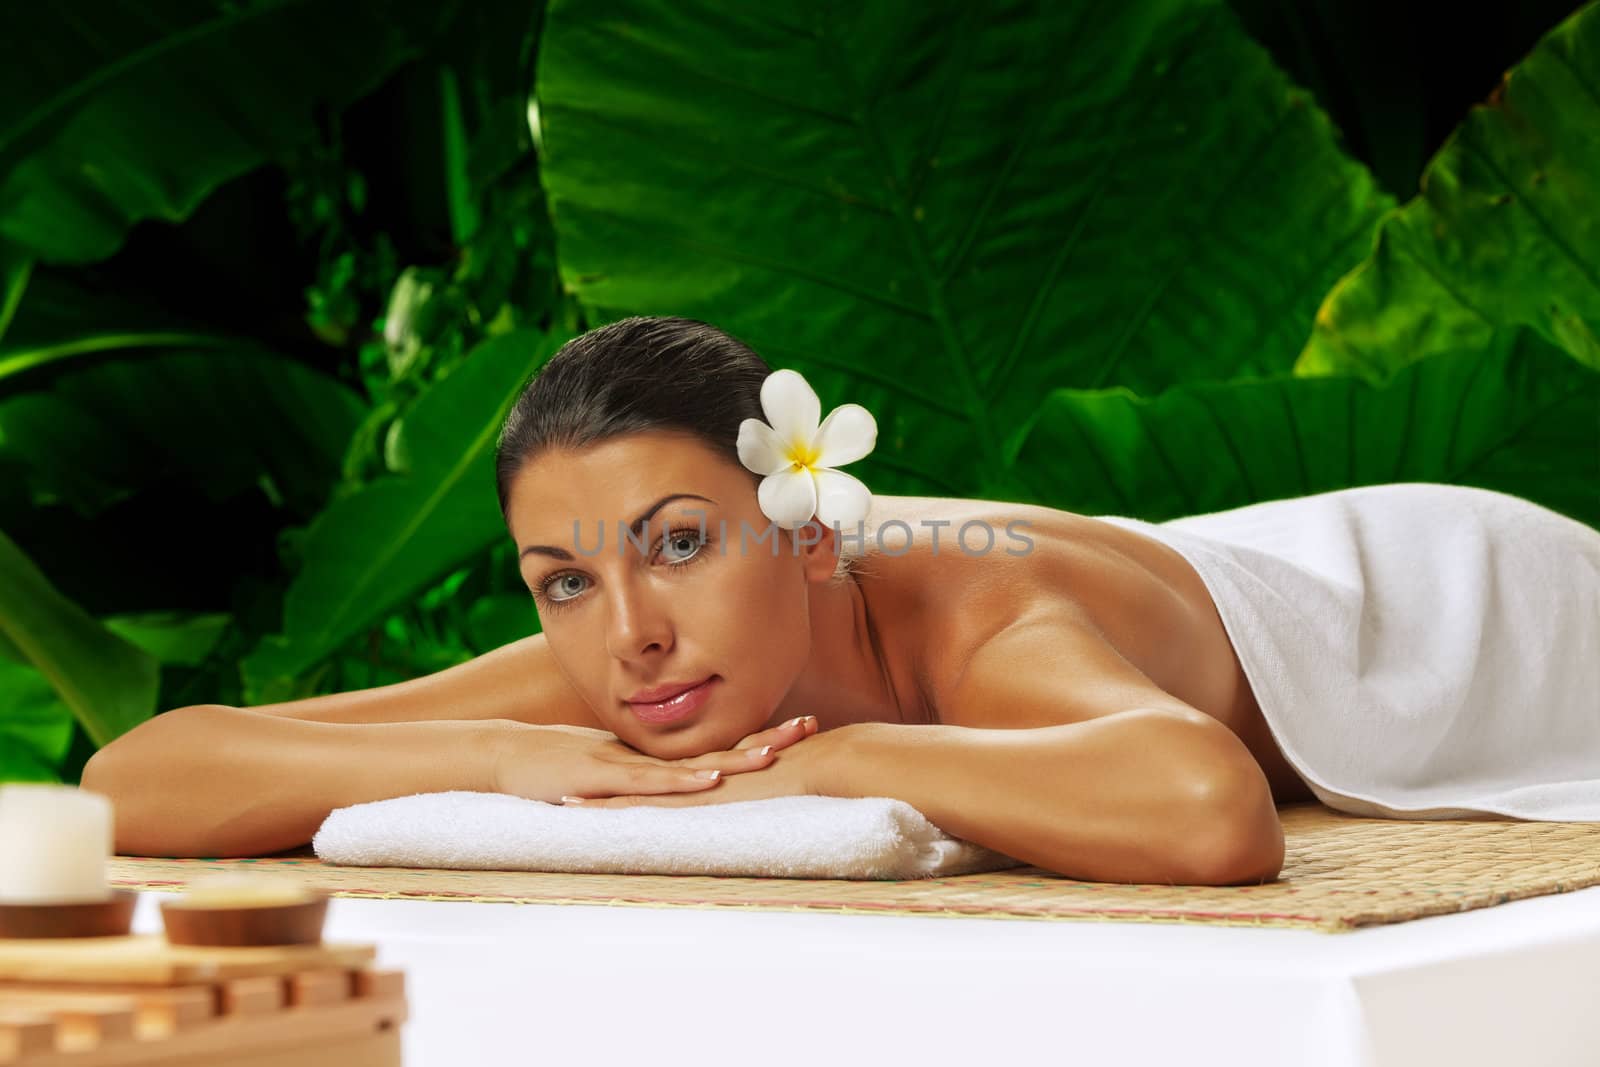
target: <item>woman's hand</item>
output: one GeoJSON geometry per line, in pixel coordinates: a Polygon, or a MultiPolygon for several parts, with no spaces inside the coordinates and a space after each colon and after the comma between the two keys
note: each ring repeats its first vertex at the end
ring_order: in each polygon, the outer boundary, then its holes
{"type": "Polygon", "coordinates": [[[775,750],[759,773],[724,776],[710,788],[692,791],[650,795],[570,796],[563,798],[563,805],[587,808],[616,808],[638,806],[683,807],[823,793],[832,772],[831,757],[850,727],[842,726],[792,744],[779,754],[775,750]]]}
{"type": "Polygon", "coordinates": [[[813,715],[746,736],[731,750],[675,760],[663,760],[636,751],[608,731],[578,726],[515,724],[515,729],[500,740],[495,759],[495,791],[560,804],[565,797],[592,798],[656,796],[683,799],[748,776],[744,772],[766,769],[776,762],[778,752],[814,735],[818,727],[813,715]]]}

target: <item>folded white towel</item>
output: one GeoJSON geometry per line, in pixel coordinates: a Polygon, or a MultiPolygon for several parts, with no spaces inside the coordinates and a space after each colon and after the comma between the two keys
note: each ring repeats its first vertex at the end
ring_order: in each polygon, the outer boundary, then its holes
{"type": "Polygon", "coordinates": [[[1522,498],[1481,488],[1428,483],[1393,483],[1278,500],[1155,524],[1126,517],[1098,516],[1166,543],[1193,564],[1210,593],[1267,722],[1287,757],[1325,804],[1353,814],[1418,819],[1499,816],[1548,821],[1600,821],[1600,531],[1522,498]]]}
{"type": "Polygon", "coordinates": [[[909,804],[889,797],[848,798],[807,795],[676,808],[661,807],[595,808],[567,807],[503,794],[453,791],[408,796],[354,805],[331,812],[313,839],[314,852],[325,862],[342,865],[593,873],[742,876],[841,879],[917,879],[1025,866],[1022,862],[944,833],[909,804]]]}

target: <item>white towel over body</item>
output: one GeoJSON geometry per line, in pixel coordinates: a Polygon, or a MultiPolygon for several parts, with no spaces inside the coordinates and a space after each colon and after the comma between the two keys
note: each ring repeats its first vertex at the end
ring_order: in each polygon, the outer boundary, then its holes
{"type": "Polygon", "coordinates": [[[503,794],[452,791],[420,794],[354,805],[331,812],[312,841],[318,858],[340,865],[590,873],[742,876],[841,879],[908,879],[955,875],[1023,866],[1019,861],[946,834],[904,801],[880,797],[850,798],[809,795],[680,807],[572,808],[503,794]]]}
{"type": "Polygon", "coordinates": [[[1327,806],[1356,814],[1406,818],[1506,817],[1558,821],[1600,821],[1600,531],[1522,498],[1478,488],[1425,483],[1399,483],[1347,489],[1155,523],[1119,516],[1094,516],[1169,544],[1194,566],[1210,592],[1270,729],[1289,760],[1327,806]]]}

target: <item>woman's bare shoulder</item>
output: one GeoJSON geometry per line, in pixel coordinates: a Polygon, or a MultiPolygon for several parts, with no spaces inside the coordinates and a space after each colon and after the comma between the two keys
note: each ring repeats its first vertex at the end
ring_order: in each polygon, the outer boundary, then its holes
{"type": "Polygon", "coordinates": [[[1009,648],[1024,640],[1047,649],[1056,638],[1066,647],[1078,639],[1099,641],[1165,691],[1191,704],[1198,700],[1209,710],[1228,692],[1228,644],[1208,641],[1203,621],[1211,604],[1202,584],[1180,555],[1160,543],[1094,517],[1037,505],[968,499],[891,497],[873,501],[879,524],[898,517],[916,529],[912,550],[900,556],[876,552],[875,570],[896,593],[899,618],[914,617],[920,664],[931,692],[949,694],[975,656],[1004,634],[1009,648]],[[958,540],[961,523],[991,523],[994,541],[979,528],[958,540]],[[1203,649],[1205,655],[1223,654],[1214,666],[1201,669],[1194,662],[1203,649]]]}
{"type": "Polygon", "coordinates": [[[543,633],[536,633],[439,672],[389,685],[249,708],[253,710],[304,720],[349,723],[374,723],[439,720],[506,719],[538,725],[567,725],[600,728],[601,723],[565,678],[543,633]]]}

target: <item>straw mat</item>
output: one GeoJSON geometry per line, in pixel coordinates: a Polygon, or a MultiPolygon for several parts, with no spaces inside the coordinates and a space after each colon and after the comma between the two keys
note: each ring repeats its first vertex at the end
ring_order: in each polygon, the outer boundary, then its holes
{"type": "Polygon", "coordinates": [[[1357,817],[1311,802],[1281,806],[1287,852],[1279,881],[1230,887],[1084,882],[1031,867],[935,879],[884,881],[480,871],[329,866],[307,853],[249,859],[177,859],[118,857],[111,862],[111,882],[121,888],[176,891],[197,875],[216,870],[270,870],[346,897],[659,907],[730,908],[953,917],[1201,923],[1302,928],[1334,932],[1492,906],[1513,900],[1600,885],[1600,822],[1541,822],[1498,819],[1408,821],[1357,817]]]}

